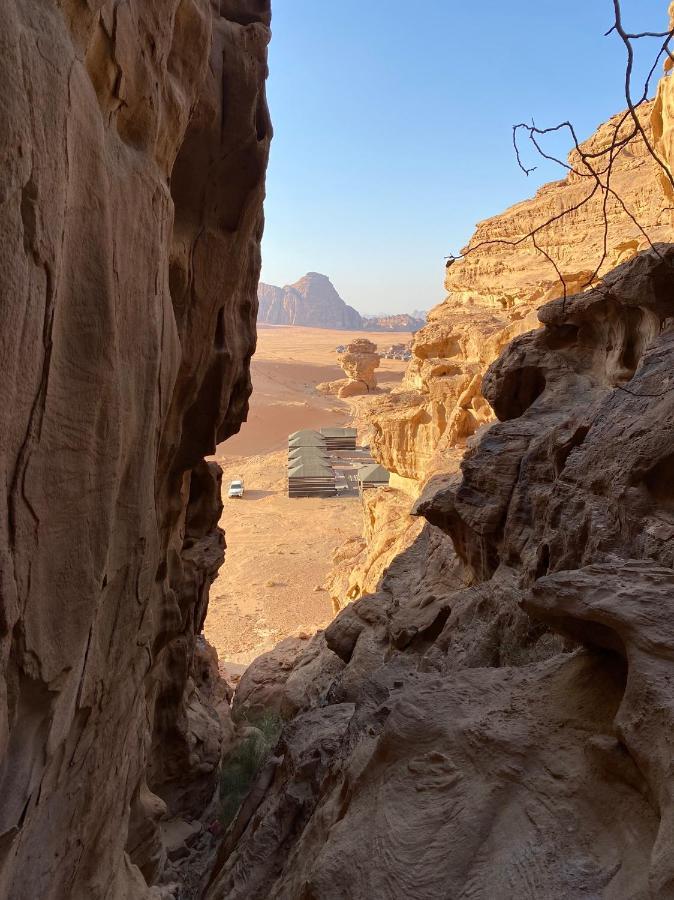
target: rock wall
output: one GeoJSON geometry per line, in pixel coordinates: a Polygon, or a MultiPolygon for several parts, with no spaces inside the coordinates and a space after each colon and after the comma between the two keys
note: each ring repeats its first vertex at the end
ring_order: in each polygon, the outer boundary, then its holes
{"type": "MultiPolygon", "coordinates": [[[[574,150],[568,160],[574,170],[563,180],[544,185],[535,196],[480,224],[464,252],[464,258],[448,266],[446,276],[447,300],[430,312],[427,325],[415,337],[412,360],[400,389],[372,406],[374,452],[380,462],[401,477],[420,484],[434,472],[455,468],[470,436],[484,424],[493,421],[493,413],[479,389],[484,372],[513,338],[538,326],[536,310],[560,293],[559,279],[549,261],[527,240],[516,243],[531,231],[567,210],[573,210],[538,232],[537,243],[554,259],[563,274],[569,294],[584,287],[598,266],[600,276],[648,246],[648,241],[630,216],[634,216],[653,241],[672,239],[671,214],[662,195],[661,170],[640,138],[629,143],[615,158],[611,183],[628,212],[611,196],[606,206],[607,254],[602,264],[604,229],[603,200],[598,192],[583,204],[595,186],[574,150]]],[[[594,162],[601,170],[615,134],[623,134],[630,121],[620,127],[624,113],[606,122],[582,147],[588,154],[597,154],[594,162]]],[[[650,140],[652,103],[643,105],[639,113],[650,140]]]]}
{"type": "MultiPolygon", "coordinates": [[[[427,326],[415,335],[412,358],[401,387],[386,396],[373,399],[365,413],[374,456],[392,472],[390,485],[400,492],[397,504],[401,515],[410,498],[416,499],[426,479],[436,472],[456,473],[464,453],[494,419],[494,413],[480,386],[489,366],[515,337],[539,326],[536,310],[560,291],[560,282],[551,264],[527,240],[517,243],[533,229],[577,205],[596,187],[574,150],[568,158],[574,170],[563,180],[545,185],[531,198],[480,224],[465,251],[465,258],[448,266],[446,274],[447,299],[429,314],[427,326]]],[[[674,234],[670,210],[661,190],[665,176],[641,138],[633,140],[615,159],[611,184],[625,204],[624,209],[614,197],[606,203],[607,255],[599,270],[603,274],[648,245],[648,240],[629,216],[633,215],[653,240],[669,240],[674,234]]],[[[570,294],[584,286],[602,260],[604,232],[603,202],[598,195],[538,233],[537,243],[557,261],[570,294]]],[[[392,497],[371,505],[366,515],[380,517],[379,525],[372,529],[378,539],[350,557],[355,569],[348,576],[350,596],[354,598],[353,585],[364,583],[382,558],[380,550],[391,514],[392,497]]],[[[623,113],[601,126],[583,146],[601,170],[615,134],[624,134],[623,113]]],[[[643,106],[639,117],[650,142],[662,131],[661,99],[643,106]]],[[[334,588],[345,581],[338,558],[332,582],[334,588]]],[[[348,599],[346,595],[332,598],[341,607],[348,599]]],[[[415,533],[409,520],[405,530],[415,533]]]]}
{"type": "Polygon", "coordinates": [[[276,325],[294,325],[335,329],[358,330],[362,327],[361,315],[352,307],[347,305],[338,293],[327,276],[313,272],[309,272],[295,283],[281,287],[260,283],[258,290],[259,306],[258,320],[262,323],[276,325]]]}
{"type": "Polygon", "coordinates": [[[204,701],[194,646],[206,612],[208,588],[223,557],[218,472],[203,459],[245,419],[250,388],[249,360],[254,348],[264,177],[271,132],[264,91],[270,13],[267,0],[189,0],[35,4],[0,2],[0,230],[3,248],[0,269],[0,361],[3,389],[0,436],[3,477],[0,554],[0,896],[14,899],[142,897],[163,866],[156,822],[167,810],[194,812],[208,802],[214,787],[222,738],[218,721],[204,701]]]}
{"type": "MultiPolygon", "coordinates": [[[[209,900],[272,898],[434,898],[438,897],[607,898],[638,900],[674,897],[671,719],[674,646],[670,611],[674,574],[674,473],[671,448],[674,435],[674,245],[658,244],[608,272],[592,290],[549,301],[539,310],[540,328],[515,337],[488,371],[480,391],[500,421],[476,436],[457,473],[440,474],[429,482],[415,510],[431,523],[388,567],[376,591],[349,605],[285,671],[274,708],[293,710],[277,748],[223,845],[208,893],[209,900]]],[[[672,85],[664,81],[656,108],[664,118],[659,135],[668,135],[672,85]]],[[[666,139],[657,148],[673,164],[666,139]]]]}

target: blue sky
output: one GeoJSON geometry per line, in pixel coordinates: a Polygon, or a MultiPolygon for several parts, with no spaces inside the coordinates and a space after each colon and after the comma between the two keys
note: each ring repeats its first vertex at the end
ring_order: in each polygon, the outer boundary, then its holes
{"type": "MultiPolygon", "coordinates": [[[[500,0],[424,0],[416,4],[394,0],[274,0],[268,96],[275,131],[268,176],[262,280],[286,285],[311,270],[328,274],[344,299],[364,313],[409,311],[433,306],[443,299],[444,256],[461,249],[472,233],[475,223],[532,194],[540,183],[563,176],[560,170],[544,164],[528,178],[517,168],[512,148],[511,125],[524,120],[544,127],[570,118],[584,139],[606,118],[624,108],[624,49],[616,37],[602,36],[612,22],[612,0],[513,0],[507,4],[500,0]]],[[[666,0],[622,0],[625,25],[633,31],[666,29],[666,0]]],[[[655,44],[642,41],[641,56],[650,63],[655,44]]]]}

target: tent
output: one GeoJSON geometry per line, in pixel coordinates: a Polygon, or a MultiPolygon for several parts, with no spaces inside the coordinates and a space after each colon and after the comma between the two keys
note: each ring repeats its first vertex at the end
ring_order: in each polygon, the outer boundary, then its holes
{"type": "Polygon", "coordinates": [[[321,429],[320,434],[324,439],[327,450],[355,450],[357,433],[356,429],[351,427],[339,428],[326,427],[321,429]]]}
{"type": "Polygon", "coordinates": [[[371,464],[360,468],[357,474],[358,481],[360,490],[379,486],[388,485],[390,476],[389,472],[382,466],[378,464],[371,464]]]}
{"type": "Polygon", "coordinates": [[[288,471],[288,493],[289,497],[334,496],[336,492],[335,483],[335,474],[327,456],[322,453],[319,448],[307,447],[289,452],[288,471]]]}
{"type": "Polygon", "coordinates": [[[326,444],[324,437],[319,432],[312,430],[302,430],[289,435],[288,442],[289,448],[294,447],[318,447],[325,448],[326,444]]]}
{"type": "Polygon", "coordinates": [[[307,459],[322,459],[329,463],[330,459],[329,454],[323,448],[317,447],[295,447],[289,448],[288,455],[288,460],[307,459]]]}

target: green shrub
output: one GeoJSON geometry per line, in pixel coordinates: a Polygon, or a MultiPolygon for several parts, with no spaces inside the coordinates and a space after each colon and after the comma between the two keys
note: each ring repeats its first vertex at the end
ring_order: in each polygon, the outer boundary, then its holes
{"type": "Polygon", "coordinates": [[[242,802],[249,791],[258,772],[269,756],[279,737],[282,729],[282,720],[274,713],[268,711],[254,718],[248,718],[247,722],[256,730],[244,738],[223,762],[220,781],[220,795],[222,803],[220,820],[226,828],[234,819],[242,802]]]}

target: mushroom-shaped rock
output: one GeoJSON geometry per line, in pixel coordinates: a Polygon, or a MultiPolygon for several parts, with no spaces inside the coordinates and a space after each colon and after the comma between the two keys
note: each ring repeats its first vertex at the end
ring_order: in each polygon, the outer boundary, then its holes
{"type": "Polygon", "coordinates": [[[380,364],[380,358],[375,344],[367,339],[361,338],[348,344],[345,351],[339,357],[339,363],[345,372],[348,379],[339,390],[339,397],[346,397],[369,393],[375,390],[377,386],[375,371],[380,364]]]}

